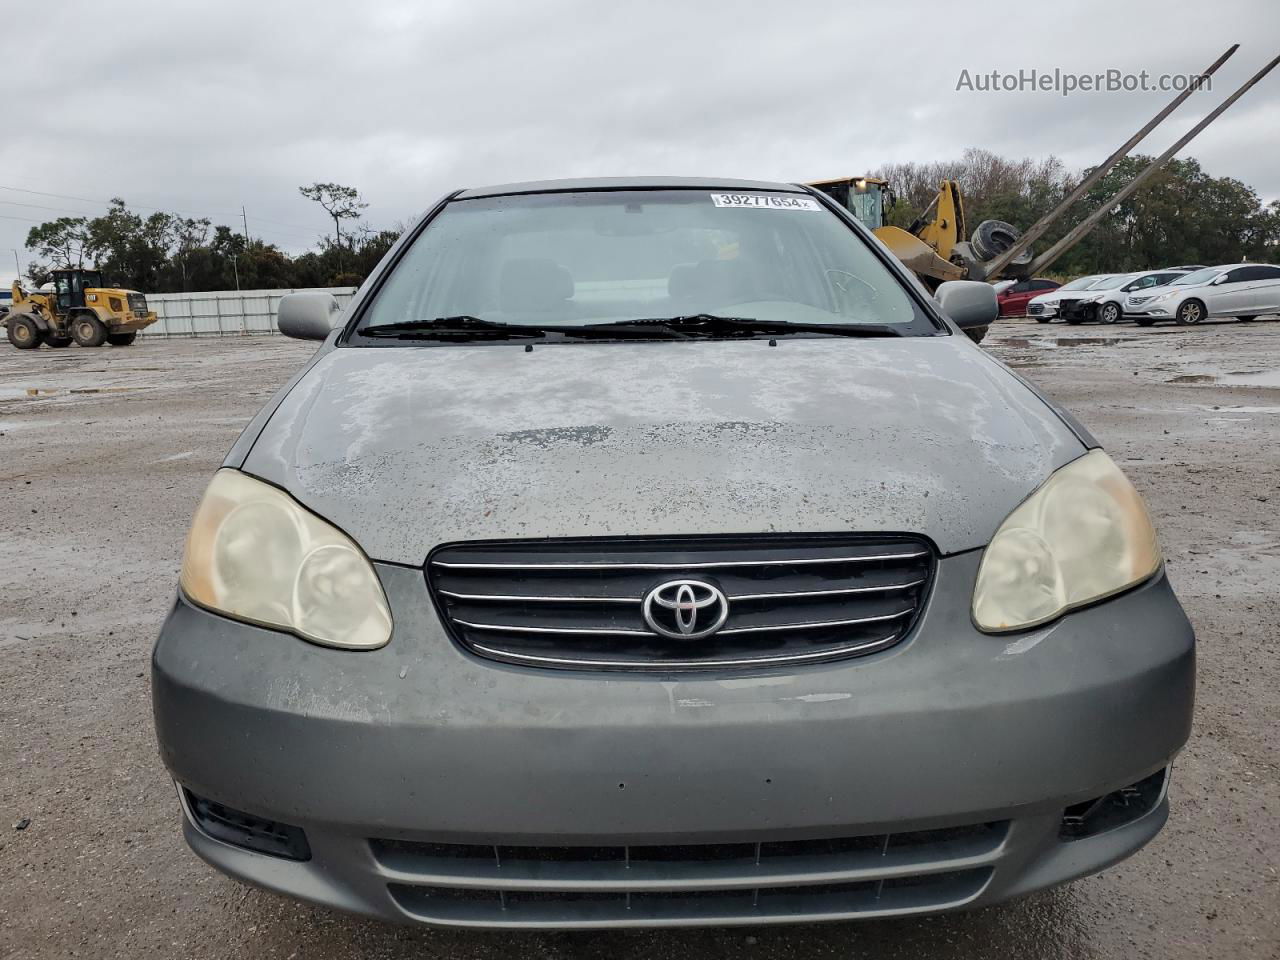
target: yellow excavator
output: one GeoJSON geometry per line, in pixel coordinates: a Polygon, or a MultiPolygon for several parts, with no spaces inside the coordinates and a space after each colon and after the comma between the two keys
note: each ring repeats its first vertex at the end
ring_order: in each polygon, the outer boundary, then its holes
{"type": "Polygon", "coordinates": [[[126,346],[134,342],[138,331],[157,321],[157,314],[148,310],[145,297],[137,291],[104,286],[100,271],[74,268],[52,270],[52,290],[27,292],[17,280],[12,287],[12,302],[7,313],[0,320],[6,326],[8,340],[16,349],[34,349],[45,343],[54,348],[68,347],[73,341],[83,347],[97,347],[107,343],[116,346],[126,346]]]}

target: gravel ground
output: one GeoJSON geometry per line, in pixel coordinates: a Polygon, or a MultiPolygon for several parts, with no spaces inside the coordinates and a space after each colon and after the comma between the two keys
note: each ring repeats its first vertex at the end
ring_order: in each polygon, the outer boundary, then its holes
{"type": "Polygon", "coordinates": [[[157,757],[150,720],[147,655],[171,599],[186,525],[205,483],[251,415],[309,354],[309,345],[279,338],[140,340],[134,347],[0,353],[0,689],[0,957],[448,957],[455,958],[662,957],[1179,957],[1276,958],[1280,950],[1280,551],[1280,321],[1181,328],[1070,328],[1010,320],[994,328],[987,346],[1086,422],[1150,499],[1175,586],[1200,635],[1200,680],[1195,732],[1175,768],[1170,826],[1144,851],[1105,874],[1010,905],[943,917],[801,928],[602,934],[482,934],[400,928],[339,915],[240,886],[197,861],[179,838],[177,802],[157,757]]]}

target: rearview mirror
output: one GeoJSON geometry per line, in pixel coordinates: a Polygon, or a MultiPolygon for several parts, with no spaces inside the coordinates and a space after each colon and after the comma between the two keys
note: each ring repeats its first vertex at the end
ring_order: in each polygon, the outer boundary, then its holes
{"type": "Polygon", "coordinates": [[[987,282],[968,280],[942,282],[936,290],[935,296],[945,314],[961,329],[965,329],[989,325],[997,318],[999,311],[996,295],[992,286],[987,282]]]}
{"type": "Polygon", "coordinates": [[[282,334],[294,338],[308,340],[324,340],[333,329],[342,310],[341,306],[331,294],[322,292],[290,293],[280,300],[277,315],[277,327],[282,334]]]}

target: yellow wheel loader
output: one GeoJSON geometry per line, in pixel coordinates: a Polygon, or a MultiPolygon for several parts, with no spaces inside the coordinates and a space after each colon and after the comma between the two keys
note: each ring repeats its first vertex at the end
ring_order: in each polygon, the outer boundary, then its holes
{"type": "Polygon", "coordinates": [[[100,271],[71,268],[52,271],[53,290],[28,292],[16,280],[12,287],[12,304],[2,320],[6,327],[8,340],[16,349],[36,349],[44,342],[53,348],[68,347],[73,341],[84,347],[97,347],[107,343],[117,347],[132,344],[140,330],[157,321],[157,314],[148,310],[145,297],[140,292],[104,286],[100,271]]]}
{"type": "MultiPolygon", "coordinates": [[[[811,186],[830,196],[856,216],[931,290],[946,280],[987,279],[986,264],[1014,245],[1020,235],[1017,229],[1004,221],[989,220],[981,223],[970,238],[966,239],[966,222],[959,184],[953,180],[942,180],[937,194],[922,214],[907,229],[887,224],[884,216],[895,200],[891,186],[885,180],[868,175],[809,182],[811,186]]],[[[1031,250],[1025,250],[1012,260],[1007,273],[1016,277],[1031,261],[1031,250]]]]}

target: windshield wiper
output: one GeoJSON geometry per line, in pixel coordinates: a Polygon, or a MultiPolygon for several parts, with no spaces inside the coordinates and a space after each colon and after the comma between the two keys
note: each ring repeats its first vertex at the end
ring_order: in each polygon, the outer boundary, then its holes
{"type": "Polygon", "coordinates": [[[511,337],[541,337],[548,331],[546,327],[488,321],[472,315],[455,315],[427,320],[416,320],[374,325],[358,331],[361,336],[409,339],[422,339],[467,337],[471,338],[486,337],[500,338],[511,337]]]}
{"type": "Polygon", "coordinates": [[[812,333],[834,336],[870,337],[902,336],[901,330],[886,324],[848,324],[802,323],[780,320],[768,321],[747,317],[731,317],[702,313],[696,314],[578,325],[560,324],[525,325],[490,321],[471,315],[459,315],[375,325],[359,330],[360,335],[372,338],[407,339],[480,339],[543,338],[557,335],[569,338],[605,338],[609,337],[678,339],[728,337],[746,335],[786,335],[800,333],[812,333]]]}
{"type": "Polygon", "coordinates": [[[781,320],[761,320],[756,318],[723,316],[705,313],[659,318],[649,318],[625,321],[606,325],[588,325],[579,329],[590,330],[602,327],[642,327],[657,330],[669,330],[689,335],[717,336],[750,333],[768,334],[815,333],[836,336],[869,337],[895,337],[903,335],[901,330],[890,324],[854,323],[812,323],[781,320]]]}

